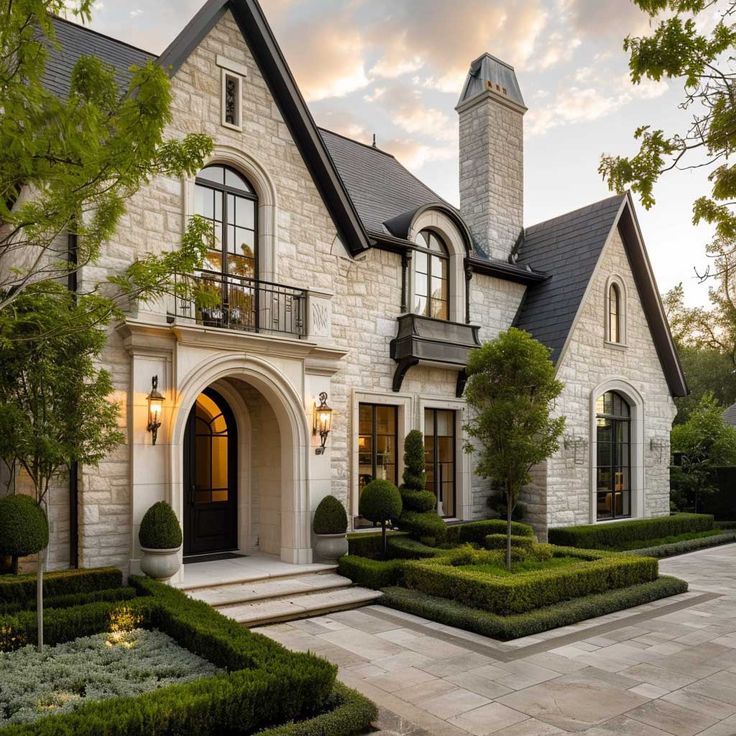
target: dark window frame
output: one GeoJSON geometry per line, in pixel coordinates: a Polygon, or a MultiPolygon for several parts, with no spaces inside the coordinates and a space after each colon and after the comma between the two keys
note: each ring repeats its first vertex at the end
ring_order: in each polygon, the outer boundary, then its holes
{"type": "Polygon", "coordinates": [[[600,465],[600,451],[597,445],[595,459],[596,521],[611,521],[619,519],[632,518],[632,453],[631,449],[633,424],[631,406],[624,396],[615,391],[607,391],[596,400],[596,430],[598,434],[598,421],[603,420],[609,422],[611,442],[609,465],[600,465]],[[601,515],[599,511],[599,500],[601,496],[610,496],[610,515],[601,515]],[[609,487],[601,490],[598,472],[606,468],[609,472],[609,487]],[[621,443],[617,440],[620,425],[627,426],[627,442],[621,443]],[[616,481],[617,475],[628,480],[626,487],[618,489],[616,481]],[[614,445],[625,444],[625,452],[614,453],[614,445]],[[620,495],[622,513],[617,513],[617,500],[620,495]],[[610,397],[611,411],[606,411],[606,397],[610,397]],[[625,407],[625,411],[616,411],[617,404],[625,407]],[[603,411],[599,411],[598,404],[603,401],[603,411]],[[619,458],[619,462],[614,462],[616,454],[619,458]],[[628,514],[622,511],[628,507],[628,514]]]}
{"type": "Polygon", "coordinates": [[[448,409],[429,407],[424,408],[424,428],[423,433],[426,439],[427,414],[432,413],[433,439],[433,456],[432,461],[433,467],[432,476],[434,480],[434,488],[426,487],[436,495],[437,499],[443,501],[443,512],[445,503],[443,490],[438,482],[439,475],[437,471],[441,464],[439,456],[439,437],[445,437],[449,435],[438,435],[438,412],[444,412],[452,415],[451,425],[453,430],[451,436],[452,442],[452,514],[444,514],[444,518],[457,518],[457,473],[458,469],[457,462],[457,411],[453,409],[448,409]]]}
{"type": "Polygon", "coordinates": [[[609,284],[608,303],[608,341],[617,344],[622,344],[622,294],[620,286],[616,282],[609,284]]]}
{"type": "Polygon", "coordinates": [[[450,282],[451,278],[449,250],[445,241],[438,233],[431,229],[422,229],[418,235],[413,247],[412,266],[413,281],[412,298],[412,312],[421,316],[450,322],[450,282]],[[417,310],[417,277],[419,273],[426,277],[427,283],[426,289],[428,293],[419,295],[426,300],[424,311],[417,310]],[[440,278],[443,284],[442,295],[440,299],[433,297],[432,286],[432,278],[440,278]],[[418,240],[418,236],[423,236],[428,242],[432,238],[436,240],[442,251],[433,250],[430,246],[424,246],[422,242],[418,240]],[[433,271],[433,258],[436,258],[442,262],[444,269],[444,275],[437,276],[433,271]],[[424,254],[427,260],[427,273],[418,271],[418,253],[424,254]],[[443,303],[445,307],[445,316],[434,316],[433,307],[434,303],[443,303]]]}
{"type": "MultiPolygon", "coordinates": [[[[358,407],[358,443],[363,435],[360,431],[360,415],[362,407],[369,407],[371,411],[371,479],[375,479],[378,465],[377,458],[378,451],[377,448],[378,443],[377,420],[377,410],[380,408],[391,408],[394,412],[394,431],[393,435],[395,442],[394,475],[394,479],[388,478],[386,479],[398,486],[399,462],[399,405],[364,402],[359,402],[358,407]]],[[[358,485],[359,489],[359,494],[364,485],[359,477],[358,485]]],[[[360,447],[358,451],[360,454],[360,447]]]]}

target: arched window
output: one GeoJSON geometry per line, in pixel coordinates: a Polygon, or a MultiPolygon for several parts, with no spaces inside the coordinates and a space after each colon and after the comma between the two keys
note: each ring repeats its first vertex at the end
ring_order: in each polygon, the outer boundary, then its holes
{"type": "Polygon", "coordinates": [[[251,185],[238,173],[231,168],[219,165],[213,165],[202,169],[196,177],[195,192],[195,213],[210,221],[213,228],[213,241],[202,270],[247,278],[257,278],[257,196],[251,185]]]}
{"type": "Polygon", "coordinates": [[[417,249],[414,253],[414,312],[420,315],[445,320],[449,319],[449,259],[447,247],[437,234],[429,230],[422,230],[416,238],[417,249]]]}
{"type": "Polygon", "coordinates": [[[597,398],[596,405],[596,449],[597,457],[596,468],[597,520],[631,517],[631,408],[625,399],[617,392],[609,391],[597,398]]]}
{"type": "Polygon", "coordinates": [[[617,283],[611,283],[609,287],[608,300],[608,340],[613,343],[619,343],[623,342],[622,335],[622,324],[623,314],[621,289],[617,283]]]}

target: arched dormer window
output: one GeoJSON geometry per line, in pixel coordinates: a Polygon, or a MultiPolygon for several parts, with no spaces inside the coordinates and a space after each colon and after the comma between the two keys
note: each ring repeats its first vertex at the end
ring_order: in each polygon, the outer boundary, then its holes
{"type": "Polygon", "coordinates": [[[447,247],[441,238],[432,230],[422,230],[416,237],[415,241],[418,249],[414,252],[413,295],[413,310],[416,314],[437,319],[449,320],[449,256],[447,247]]]}
{"type": "Polygon", "coordinates": [[[623,284],[620,279],[616,277],[612,277],[608,282],[607,286],[606,303],[606,341],[613,344],[625,345],[626,341],[626,307],[625,290],[623,284]]]}

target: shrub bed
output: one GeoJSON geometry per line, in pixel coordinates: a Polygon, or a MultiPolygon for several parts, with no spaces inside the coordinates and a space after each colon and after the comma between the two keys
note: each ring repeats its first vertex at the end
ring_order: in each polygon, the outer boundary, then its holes
{"type": "Polygon", "coordinates": [[[714,519],[712,515],[682,513],[669,516],[599,524],[557,528],[549,529],[548,536],[550,543],[587,549],[618,549],[631,542],[642,541],[664,537],[712,530],[714,526],[714,519]]]}
{"type": "Polygon", "coordinates": [[[403,559],[424,559],[437,557],[447,553],[447,550],[426,545],[419,541],[411,538],[397,535],[390,538],[388,544],[389,554],[392,558],[403,559]]]}
{"type": "Polygon", "coordinates": [[[395,587],[385,589],[381,604],[440,623],[504,641],[532,635],[551,629],[576,623],[580,621],[651,602],[658,599],[686,592],[688,587],[686,582],[672,577],[662,576],[656,580],[622,589],[613,590],[559,603],[522,614],[503,616],[467,606],[453,600],[431,596],[418,591],[395,587]]]}
{"type": "MultiPolygon", "coordinates": [[[[495,550],[505,550],[507,546],[507,536],[504,534],[488,534],[484,540],[484,545],[486,549],[495,550]]],[[[535,544],[535,537],[511,535],[511,544],[512,548],[527,550],[531,549],[535,544]]]]}
{"type": "MultiPolygon", "coordinates": [[[[49,597],[67,595],[82,594],[114,588],[119,588],[122,584],[122,572],[116,568],[91,568],[48,572],[44,576],[44,595],[49,597]]],[[[36,592],[36,574],[24,574],[22,575],[6,575],[0,576],[0,604],[18,603],[23,604],[35,600],[36,592]]]]}
{"type": "Polygon", "coordinates": [[[736,531],[728,531],[702,537],[697,537],[635,550],[626,551],[621,554],[640,555],[661,559],[721,545],[736,542],[736,531]]]}
{"type": "MultiPolygon", "coordinates": [[[[453,526],[448,529],[449,536],[448,541],[461,544],[472,543],[483,546],[486,536],[493,534],[507,534],[507,521],[499,519],[488,519],[453,526]]],[[[534,537],[534,532],[531,526],[518,522],[512,522],[512,535],[534,537]]]]}
{"type": "Polygon", "coordinates": [[[405,561],[400,559],[386,560],[378,560],[352,555],[342,556],[338,561],[338,573],[348,578],[358,585],[376,590],[386,587],[400,584],[402,579],[402,573],[405,561]]]}
{"type": "MultiPolygon", "coordinates": [[[[75,593],[48,597],[44,597],[44,611],[59,608],[66,608],[102,601],[122,601],[136,598],[136,591],[132,587],[126,586],[82,593],[75,593]]],[[[6,603],[0,603],[0,616],[19,612],[23,610],[35,610],[36,603],[35,598],[30,601],[17,601],[6,603]]]]}
{"type": "MultiPolygon", "coordinates": [[[[354,555],[373,558],[382,556],[383,552],[382,541],[382,535],[379,530],[378,532],[360,532],[349,534],[347,536],[350,555],[354,555]]],[[[408,537],[407,532],[392,531],[387,531],[388,540],[390,545],[391,540],[400,537],[408,537]]]]}
{"type": "MultiPolygon", "coordinates": [[[[402,572],[404,586],[434,596],[453,599],[466,605],[502,615],[521,613],[562,601],[652,581],[658,577],[658,565],[656,559],[631,556],[611,555],[590,560],[581,559],[581,563],[553,570],[544,570],[501,577],[490,575],[480,570],[473,570],[473,565],[453,566],[456,562],[449,558],[406,562],[402,572]]],[[[555,550],[555,556],[568,555],[568,550],[555,550]]]]}

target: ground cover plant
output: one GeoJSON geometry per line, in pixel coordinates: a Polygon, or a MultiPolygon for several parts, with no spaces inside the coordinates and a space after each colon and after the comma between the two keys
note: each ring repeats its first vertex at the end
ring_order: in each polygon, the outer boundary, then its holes
{"type": "MultiPolygon", "coordinates": [[[[82,704],[72,711],[45,716],[31,723],[14,723],[0,728],[2,736],[90,736],[101,733],[111,736],[156,736],[160,734],[249,734],[261,731],[283,734],[323,734],[341,736],[367,730],[376,712],[371,703],[355,693],[336,687],[334,666],[314,655],[290,652],[277,643],[248,630],[201,603],[168,586],[146,578],[130,578],[137,597],[124,601],[98,600],[81,605],[47,610],[45,635],[48,645],[72,642],[81,638],[115,634],[124,640],[135,629],[161,632],[192,655],[207,661],[208,672],[195,681],[169,685],[143,693],[82,704]]],[[[35,612],[27,609],[0,616],[0,650],[21,656],[25,645],[37,636],[35,612]]]]}

